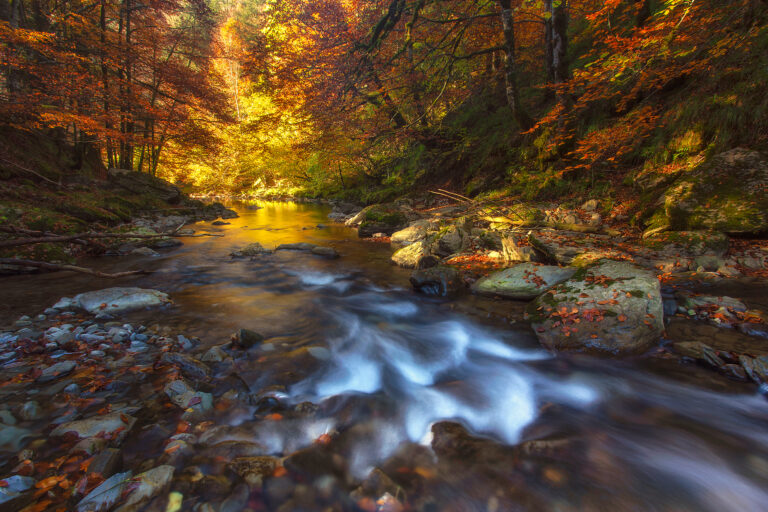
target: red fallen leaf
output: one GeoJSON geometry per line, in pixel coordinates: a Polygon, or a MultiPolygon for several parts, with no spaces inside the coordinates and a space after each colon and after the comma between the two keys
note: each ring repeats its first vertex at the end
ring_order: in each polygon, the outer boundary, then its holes
{"type": "Polygon", "coordinates": [[[104,309],[108,306],[107,305],[106,303],[102,303],[99,305],[99,309],[104,309]]]}
{"type": "Polygon", "coordinates": [[[283,417],[281,414],[277,413],[273,413],[266,416],[265,415],[265,419],[276,421],[279,421],[283,419],[283,417]]]}
{"type": "Polygon", "coordinates": [[[619,322],[624,322],[628,319],[627,318],[624,314],[620,314],[617,318],[619,322]]]}
{"type": "Polygon", "coordinates": [[[128,424],[130,423],[130,419],[125,415],[121,413],[120,416],[121,421],[126,424],[128,424]]]}
{"type": "Polygon", "coordinates": [[[377,506],[375,502],[371,497],[365,497],[360,499],[357,503],[358,507],[362,510],[366,512],[377,512],[377,506]]]}
{"type": "Polygon", "coordinates": [[[326,433],[324,433],[319,436],[315,441],[316,444],[324,445],[328,445],[331,441],[332,439],[330,435],[326,433]]]}
{"type": "Polygon", "coordinates": [[[272,476],[278,478],[286,475],[287,471],[283,466],[279,466],[275,468],[275,469],[272,476]]]}
{"type": "Polygon", "coordinates": [[[9,486],[8,482],[4,480],[0,480],[0,487],[7,487],[9,486]]]}
{"type": "Polygon", "coordinates": [[[191,407],[195,405],[199,404],[203,401],[202,400],[199,396],[196,396],[192,397],[187,405],[187,407],[191,407]]]}

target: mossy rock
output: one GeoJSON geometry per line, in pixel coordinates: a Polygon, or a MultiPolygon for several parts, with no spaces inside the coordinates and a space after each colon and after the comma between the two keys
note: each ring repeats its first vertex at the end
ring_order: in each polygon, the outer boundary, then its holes
{"type": "Polygon", "coordinates": [[[359,237],[366,238],[371,236],[376,233],[384,233],[387,235],[391,235],[407,226],[408,220],[404,213],[398,209],[395,205],[388,204],[384,205],[377,205],[365,212],[363,219],[359,226],[358,233],[359,237]]]}
{"type": "Polygon", "coordinates": [[[721,154],[687,172],[665,191],[663,206],[651,218],[653,226],[663,226],[665,217],[670,229],[681,231],[711,230],[737,234],[758,234],[768,231],[768,156],[759,152],[738,148],[721,154]]]}
{"type": "Polygon", "coordinates": [[[712,254],[723,256],[727,251],[729,247],[729,240],[727,236],[722,233],[714,231],[664,231],[644,238],[643,245],[648,248],[658,251],[668,251],[690,255],[712,254]]]}

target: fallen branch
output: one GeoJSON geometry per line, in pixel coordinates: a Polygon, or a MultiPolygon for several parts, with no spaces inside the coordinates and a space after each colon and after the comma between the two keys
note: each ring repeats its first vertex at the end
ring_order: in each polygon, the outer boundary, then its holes
{"type": "Polygon", "coordinates": [[[114,273],[106,273],[83,267],[64,264],[56,264],[44,262],[11,258],[0,258],[0,264],[13,265],[23,267],[30,267],[56,271],[70,271],[82,273],[104,278],[117,278],[134,275],[150,273],[152,271],[142,270],[130,271],[114,273]]]}
{"type": "Polygon", "coordinates": [[[1,158],[0,159],[4,162],[13,166],[21,170],[32,174],[44,180],[57,186],[57,187],[61,187],[61,184],[46,177],[32,170],[15,163],[11,161],[1,158]]]}
{"type": "Polygon", "coordinates": [[[58,235],[48,234],[45,236],[0,241],[0,248],[12,247],[26,245],[41,243],[61,243],[73,241],[80,241],[86,239],[119,238],[139,239],[160,238],[167,237],[182,238],[203,237],[207,236],[218,237],[225,236],[221,234],[206,233],[185,235],[176,233],[178,227],[174,232],[167,234],[147,234],[125,233],[81,233],[73,235],[58,235]]]}

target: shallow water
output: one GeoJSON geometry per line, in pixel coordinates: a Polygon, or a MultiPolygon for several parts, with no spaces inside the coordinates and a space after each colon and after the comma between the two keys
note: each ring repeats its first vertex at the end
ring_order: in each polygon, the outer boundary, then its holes
{"type": "Polygon", "coordinates": [[[273,376],[259,358],[310,346],[317,364],[307,376],[269,393],[288,405],[309,401],[320,405],[321,414],[274,423],[253,421],[253,410],[231,411],[220,418],[280,456],[310,445],[324,433],[338,434],[344,443],[330,445],[345,457],[350,474],[359,480],[392,457],[406,453],[405,466],[417,466],[417,445],[430,446],[432,425],[442,420],[458,421],[472,433],[479,447],[439,457],[436,472],[421,493],[436,510],[565,510],[756,511],[768,508],[768,404],[753,386],[731,384],[712,373],[674,362],[644,359],[617,361],[581,356],[552,356],[540,348],[529,328],[507,323],[519,319],[519,303],[489,301],[466,311],[494,311],[492,316],[451,311],[447,302],[413,294],[407,282],[409,272],[389,265],[390,246],[357,240],[354,230],[326,223],[327,208],[307,204],[261,203],[261,210],[238,209],[241,217],[222,227],[202,223],[192,226],[200,232],[223,233],[225,237],[184,239],[185,245],[155,258],[100,258],[87,264],[111,271],[150,267],[155,273],[108,282],[63,273],[2,279],[6,300],[1,311],[4,321],[41,311],[63,296],[114,285],[156,288],[170,293],[176,305],[166,310],[133,314],[129,320],[167,325],[209,344],[223,343],[236,328],[253,328],[269,338],[250,360],[237,362],[243,379],[256,394],[273,376]],[[280,243],[309,242],[336,247],[342,259],[328,260],[304,253],[284,251],[250,260],[230,260],[228,253],[253,241],[271,248],[280,243]],[[552,451],[516,450],[507,447],[532,446],[541,439],[560,447],[552,451]]]}

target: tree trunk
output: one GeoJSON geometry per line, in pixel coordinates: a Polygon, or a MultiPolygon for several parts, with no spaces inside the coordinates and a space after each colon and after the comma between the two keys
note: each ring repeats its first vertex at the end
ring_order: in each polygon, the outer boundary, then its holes
{"type": "Polygon", "coordinates": [[[651,12],[650,5],[650,0],[637,0],[637,3],[641,4],[637,15],[636,22],[637,27],[642,27],[650,16],[651,12]]]}
{"type": "Polygon", "coordinates": [[[569,80],[570,76],[567,58],[568,39],[567,35],[568,23],[568,7],[567,0],[548,0],[550,10],[552,51],[552,62],[551,66],[553,75],[553,83],[556,88],[556,96],[558,103],[562,106],[563,114],[570,109],[570,99],[567,93],[563,90],[562,85],[569,80]]]}
{"type": "MultiPolygon", "coordinates": [[[[19,71],[11,66],[9,66],[7,70],[7,84],[8,92],[12,94],[21,91],[22,87],[22,80],[19,71]]],[[[11,4],[10,21],[10,27],[13,29],[17,29],[21,27],[23,16],[23,5],[22,0],[12,0],[11,4]]]]}
{"type": "Polygon", "coordinates": [[[528,130],[533,124],[529,115],[525,112],[520,103],[519,89],[517,83],[517,72],[515,58],[514,22],[511,6],[511,0],[497,0],[501,10],[501,17],[504,39],[505,67],[505,81],[507,101],[514,117],[521,129],[528,130]]]}

